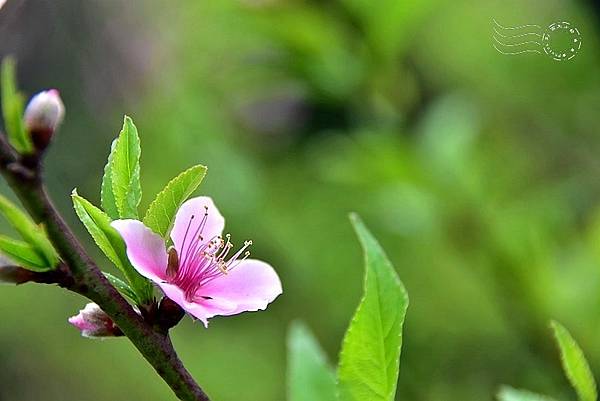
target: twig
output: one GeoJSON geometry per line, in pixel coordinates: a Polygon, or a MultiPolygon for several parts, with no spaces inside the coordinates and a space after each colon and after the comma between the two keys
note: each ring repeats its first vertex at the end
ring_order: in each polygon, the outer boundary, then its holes
{"type": "Polygon", "coordinates": [[[63,270],[73,279],[65,287],[92,300],[106,312],[180,399],[186,401],[209,401],[208,397],[185,368],[176,353],[167,332],[163,327],[145,321],[107,280],[95,263],[86,252],[71,230],[52,203],[42,182],[40,163],[22,163],[14,150],[6,140],[6,136],[0,131],[0,171],[31,216],[36,222],[44,225],[51,241],[64,262],[63,270]]]}

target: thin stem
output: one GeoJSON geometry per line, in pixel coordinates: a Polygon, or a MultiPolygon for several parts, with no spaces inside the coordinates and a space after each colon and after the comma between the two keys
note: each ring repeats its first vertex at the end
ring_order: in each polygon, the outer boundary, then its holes
{"type": "Polygon", "coordinates": [[[63,260],[73,279],[68,288],[88,298],[98,304],[112,319],[180,399],[186,401],[210,401],[208,397],[195,381],[179,359],[167,333],[145,321],[107,280],[93,260],[88,255],[71,230],[52,203],[42,182],[38,163],[27,165],[35,165],[32,169],[20,162],[11,146],[6,141],[5,136],[0,131],[0,171],[35,221],[44,225],[51,241],[63,260]]]}

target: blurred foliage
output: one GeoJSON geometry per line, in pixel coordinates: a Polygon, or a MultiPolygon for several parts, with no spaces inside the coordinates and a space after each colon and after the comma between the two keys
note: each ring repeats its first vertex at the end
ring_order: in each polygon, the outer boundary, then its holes
{"type": "MultiPolygon", "coordinates": [[[[97,2],[10,0],[0,13],[0,57],[12,52],[17,57],[22,85],[29,93],[44,87],[59,87],[67,108],[67,119],[49,154],[47,172],[51,194],[84,239],[88,237],[71,210],[69,194],[76,185],[85,194],[96,194],[106,153],[125,113],[134,117],[142,139],[143,208],[176,173],[200,162],[210,168],[200,191],[215,198],[236,238],[253,238],[253,256],[270,261],[282,276],[285,293],[265,312],[215,319],[208,330],[188,321],[173,331],[174,341],[184,361],[215,400],[239,399],[280,401],[284,399],[285,333],[290,321],[300,317],[314,330],[330,359],[335,361],[339,342],[361,293],[361,254],[346,217],[349,210],[359,212],[382,243],[412,297],[407,318],[398,393],[404,401],[489,400],[503,383],[568,400],[569,383],[563,378],[546,324],[551,317],[564,322],[586,351],[593,371],[600,371],[600,199],[600,142],[597,106],[600,102],[599,21],[590,3],[560,0],[484,2],[427,0],[333,1],[237,0],[134,3],[115,0],[97,2]],[[491,17],[506,25],[567,20],[582,31],[583,48],[572,62],[557,63],[541,55],[503,56],[491,47],[491,17]]],[[[171,394],[126,341],[86,342],[65,322],[85,301],[49,287],[0,287],[0,398],[26,400],[168,400],[171,394]]]]}

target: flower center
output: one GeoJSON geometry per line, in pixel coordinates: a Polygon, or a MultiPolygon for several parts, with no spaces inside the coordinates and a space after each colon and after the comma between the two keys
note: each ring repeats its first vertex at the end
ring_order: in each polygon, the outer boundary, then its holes
{"type": "Polygon", "coordinates": [[[249,240],[244,242],[243,246],[236,252],[229,257],[230,252],[234,246],[230,241],[231,235],[226,233],[225,238],[218,236],[208,239],[202,235],[208,219],[208,208],[205,208],[205,212],[200,223],[193,234],[191,229],[195,216],[191,216],[181,245],[180,254],[173,246],[168,249],[168,260],[166,272],[168,282],[176,285],[182,289],[188,302],[193,302],[201,298],[207,298],[198,293],[199,289],[216,278],[225,275],[248,257],[250,253],[247,249],[253,242],[249,240]]]}

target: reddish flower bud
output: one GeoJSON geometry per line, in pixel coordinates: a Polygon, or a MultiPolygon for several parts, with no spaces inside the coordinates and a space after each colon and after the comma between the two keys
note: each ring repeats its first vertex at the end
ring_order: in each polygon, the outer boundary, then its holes
{"type": "Polygon", "coordinates": [[[40,92],[32,98],[26,108],[24,116],[26,129],[30,134],[36,150],[44,150],[48,145],[52,136],[64,118],[65,109],[57,89],[51,89],[51,90],[40,92]]]}
{"type": "Polygon", "coordinates": [[[91,338],[123,336],[122,331],[118,328],[107,314],[95,303],[88,303],[84,309],[80,310],[79,314],[68,319],[69,323],[70,323],[81,331],[81,336],[91,338]]]}

